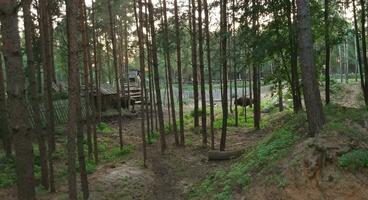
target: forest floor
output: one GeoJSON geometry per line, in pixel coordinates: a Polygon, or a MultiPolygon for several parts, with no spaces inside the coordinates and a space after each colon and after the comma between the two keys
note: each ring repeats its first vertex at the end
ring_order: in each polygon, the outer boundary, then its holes
{"type": "MultiPolygon", "coordinates": [[[[201,135],[190,125],[186,125],[186,147],[175,147],[173,134],[167,134],[168,149],[163,155],[160,151],[160,143],[156,137],[152,143],[147,145],[147,168],[143,166],[140,122],[139,115],[134,115],[123,119],[123,135],[126,153],[114,155],[110,160],[111,155],[101,155],[103,161],[92,169],[89,176],[90,199],[100,200],[109,199],[141,199],[156,200],[191,199],[349,199],[367,199],[368,195],[363,190],[368,188],[366,176],[362,174],[365,170],[354,173],[349,173],[339,168],[329,160],[322,172],[321,166],[312,167],[321,163],[317,161],[320,157],[315,155],[315,151],[308,147],[313,146],[313,141],[307,139],[303,136],[291,139],[281,134],[282,141],[275,141],[276,149],[274,149],[273,139],[278,138],[274,133],[288,123],[285,119],[285,114],[263,114],[267,124],[264,129],[257,131],[243,127],[229,127],[227,139],[227,149],[233,150],[240,149],[245,149],[245,155],[236,159],[224,161],[208,161],[208,149],[201,148],[201,135]],[[275,160],[266,162],[272,164],[264,166],[262,162],[278,150],[278,142],[282,142],[281,147],[287,150],[283,156],[275,155],[275,160]],[[266,153],[266,158],[260,157],[255,157],[255,161],[250,158],[254,155],[262,155],[266,153]],[[256,169],[244,164],[256,162],[256,169]],[[283,147],[284,141],[292,141],[283,147]],[[316,173],[323,174],[319,179],[316,173]],[[262,149],[264,143],[270,144],[262,149]],[[304,155],[309,159],[301,159],[304,155]],[[267,150],[271,151],[268,155],[267,150]]],[[[359,85],[353,84],[351,85],[342,85],[338,93],[334,94],[333,102],[349,107],[358,107],[362,104],[359,85]]],[[[110,120],[107,124],[112,130],[99,135],[99,139],[103,144],[100,151],[115,151],[119,146],[116,120],[110,120]]],[[[336,142],[325,144],[344,151],[338,155],[351,151],[351,149],[364,149],[365,141],[352,145],[354,136],[337,137],[337,133],[327,137],[336,142]]],[[[57,193],[49,193],[38,186],[37,193],[39,199],[68,199],[66,173],[62,178],[57,180],[57,193]]],[[[16,186],[0,189],[0,199],[16,199],[16,186]]],[[[356,125],[363,133],[362,139],[366,139],[367,124],[356,125]]],[[[215,144],[219,145],[220,129],[216,129],[215,136],[216,140],[215,144]]],[[[300,127],[292,132],[305,134],[305,127],[300,127]]],[[[340,115],[341,119],[336,119],[330,128],[333,129],[335,124],[341,122],[344,117],[340,115]]],[[[351,127],[352,121],[343,121],[351,127]]],[[[334,162],[338,160],[336,156],[331,158],[334,162]]],[[[336,110],[331,109],[330,115],[336,110]]],[[[58,165],[64,165],[63,160],[58,165]]],[[[362,117],[357,114],[356,118],[362,117]]]]}

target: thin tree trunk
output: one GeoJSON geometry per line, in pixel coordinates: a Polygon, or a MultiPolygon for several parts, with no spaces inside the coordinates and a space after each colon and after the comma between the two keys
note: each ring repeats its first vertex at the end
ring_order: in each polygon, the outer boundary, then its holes
{"type": "Polygon", "coordinates": [[[280,78],[278,81],[278,96],[279,106],[279,110],[281,113],[284,109],[283,102],[283,96],[282,85],[282,81],[280,78]]]}
{"type": "Polygon", "coordinates": [[[7,158],[9,158],[12,156],[11,137],[9,127],[7,103],[6,95],[5,80],[4,76],[2,59],[2,55],[0,52],[0,134],[1,132],[0,137],[2,139],[4,151],[7,158]]]}
{"type": "Polygon", "coordinates": [[[183,100],[183,82],[182,75],[181,56],[181,49],[180,32],[179,21],[177,0],[174,0],[174,6],[175,24],[176,44],[177,65],[178,77],[178,86],[179,106],[179,129],[180,141],[180,145],[184,146],[185,142],[184,131],[184,119],[183,100]]]}
{"type": "Polygon", "coordinates": [[[1,14],[0,18],[1,24],[1,31],[5,64],[6,68],[8,103],[9,119],[11,133],[14,139],[15,159],[15,169],[17,177],[17,197],[21,200],[35,199],[34,163],[34,158],[31,134],[31,127],[26,114],[27,112],[25,89],[25,75],[23,71],[23,67],[18,24],[18,16],[17,1],[6,0],[1,2],[3,6],[0,9],[1,14]]]}
{"type": "MultiPolygon", "coordinates": [[[[254,127],[256,130],[260,129],[260,122],[261,118],[260,109],[261,104],[260,87],[260,67],[258,63],[253,63],[253,91],[254,99],[253,97],[254,109],[254,113],[253,111],[254,119],[254,127]]],[[[254,35],[257,37],[258,33],[258,13],[253,13],[252,20],[252,26],[254,35]]],[[[252,0],[252,6],[254,6],[256,5],[255,0],[252,0]]]]}
{"type": "MultiPolygon", "coordinates": [[[[27,0],[23,5],[24,22],[25,34],[25,41],[27,56],[27,65],[29,72],[29,87],[30,99],[32,107],[33,113],[34,124],[33,131],[35,136],[36,134],[39,147],[40,158],[41,174],[41,185],[46,189],[50,188],[49,187],[48,167],[47,160],[47,149],[44,134],[42,130],[41,124],[41,120],[39,100],[39,93],[37,85],[36,77],[36,73],[34,63],[34,57],[32,43],[33,39],[32,37],[34,30],[30,9],[32,0],[27,0]]],[[[3,86],[3,78],[2,69],[0,66],[0,86],[3,86]]],[[[1,119],[0,121],[5,123],[7,127],[7,116],[5,119],[1,119]]],[[[1,130],[1,132],[7,133],[8,130],[1,130]]],[[[0,103],[0,107],[1,106],[6,104],[0,103]]],[[[0,91],[4,91],[2,87],[0,91]]],[[[4,94],[1,92],[1,96],[4,94]]]]}
{"type": "Polygon", "coordinates": [[[202,20],[202,0],[197,0],[198,4],[198,31],[199,51],[199,64],[200,74],[201,94],[201,104],[202,102],[201,109],[201,118],[202,126],[201,130],[202,136],[202,143],[203,147],[207,147],[207,135],[206,108],[206,101],[205,80],[204,59],[203,39],[202,20]]]}
{"type": "Polygon", "coordinates": [[[178,135],[177,130],[175,107],[175,103],[173,91],[173,77],[172,79],[173,73],[170,57],[169,46],[168,41],[169,43],[168,28],[167,12],[166,5],[166,0],[163,0],[163,4],[164,22],[164,50],[166,55],[167,63],[168,76],[170,95],[170,99],[172,123],[172,131],[174,132],[175,142],[176,145],[179,145],[179,139],[178,135]]]}
{"type": "Polygon", "coordinates": [[[68,189],[69,199],[73,200],[77,200],[77,194],[76,171],[76,139],[78,122],[77,113],[77,106],[75,102],[79,100],[79,63],[78,54],[79,50],[78,45],[78,12],[79,0],[71,0],[66,2],[66,7],[68,35],[68,80],[69,115],[67,136],[68,166],[68,189]]]}
{"type": "MultiPolygon", "coordinates": [[[[96,13],[95,7],[95,3],[96,2],[92,1],[92,24],[93,44],[93,61],[94,65],[95,81],[95,86],[97,95],[97,99],[93,97],[94,101],[93,105],[95,109],[95,111],[94,120],[98,119],[97,122],[95,120],[95,126],[101,123],[101,99],[100,88],[99,73],[97,59],[97,43],[95,27],[95,11],[96,13]]],[[[97,131],[95,127],[95,131],[93,136],[94,140],[93,139],[94,145],[94,150],[93,148],[95,164],[99,162],[98,155],[98,144],[97,131]]],[[[92,74],[92,70],[90,73],[92,74]]],[[[93,83],[92,86],[93,88],[93,83]]]]}
{"type": "Polygon", "coordinates": [[[146,150],[146,146],[145,125],[145,115],[146,109],[145,111],[146,97],[146,93],[144,92],[146,88],[145,83],[145,63],[144,58],[145,60],[144,53],[144,44],[143,27],[144,21],[143,23],[142,0],[138,0],[139,10],[139,22],[138,24],[137,14],[136,1],[134,1],[134,5],[135,15],[138,33],[139,56],[140,64],[140,69],[142,78],[141,89],[142,102],[141,111],[141,135],[142,139],[143,157],[143,164],[145,168],[146,166],[146,159],[147,155],[146,150]]]}
{"type": "Polygon", "coordinates": [[[311,20],[309,0],[297,0],[298,16],[299,38],[300,61],[302,68],[302,76],[305,102],[310,133],[312,137],[313,136],[317,135],[322,128],[325,121],[324,114],[323,114],[321,98],[316,76],[316,70],[314,61],[313,50],[313,46],[311,24],[311,20]]]}
{"type": "Polygon", "coordinates": [[[160,86],[158,64],[157,54],[156,35],[154,24],[153,11],[153,5],[151,0],[148,0],[149,6],[149,12],[150,28],[152,39],[153,66],[154,72],[155,85],[156,95],[157,110],[158,114],[159,128],[160,136],[161,148],[161,152],[164,152],[166,149],[166,143],[164,125],[163,111],[162,104],[160,86]]]}
{"type": "Polygon", "coordinates": [[[361,16],[361,21],[362,27],[361,25],[362,43],[362,51],[364,71],[364,83],[365,83],[363,92],[366,106],[368,106],[368,64],[366,38],[366,30],[365,26],[366,22],[366,7],[365,0],[360,0],[361,4],[361,12],[362,18],[361,16]]]}
{"type": "Polygon", "coordinates": [[[223,82],[222,103],[222,110],[223,114],[222,127],[221,139],[220,144],[220,151],[224,151],[225,150],[226,140],[227,129],[228,107],[228,102],[227,81],[228,83],[227,77],[228,73],[227,72],[227,19],[226,14],[227,16],[226,8],[227,4],[227,0],[221,0],[220,3],[221,23],[220,21],[221,27],[221,41],[220,39],[221,48],[220,46],[221,52],[221,61],[223,73],[223,82]]]}
{"type": "Polygon", "coordinates": [[[110,37],[112,41],[113,61],[113,62],[115,73],[116,94],[116,99],[118,115],[119,137],[120,146],[121,150],[123,146],[122,129],[122,122],[121,115],[122,117],[121,106],[120,88],[119,85],[119,76],[117,59],[116,44],[115,31],[114,24],[115,18],[112,12],[111,5],[111,0],[107,0],[108,2],[109,17],[110,25],[110,37]]]}
{"type": "Polygon", "coordinates": [[[80,0],[80,5],[79,9],[80,17],[80,28],[82,35],[83,60],[83,75],[84,87],[85,109],[85,119],[84,117],[87,133],[87,139],[88,159],[92,159],[93,148],[92,145],[92,128],[91,117],[92,119],[91,112],[91,104],[89,96],[91,90],[90,86],[89,67],[89,47],[88,40],[86,19],[85,10],[85,4],[84,0],[80,0]]]}
{"type": "Polygon", "coordinates": [[[325,92],[326,104],[329,104],[330,102],[330,51],[329,32],[330,31],[329,24],[329,0],[324,0],[325,6],[324,16],[325,28],[325,92]]]}
{"type": "Polygon", "coordinates": [[[365,83],[363,74],[362,63],[362,57],[360,48],[359,33],[358,23],[357,19],[356,8],[355,0],[352,0],[353,4],[353,11],[354,23],[355,33],[356,49],[356,53],[358,58],[359,72],[361,84],[362,90],[365,91],[365,83]]]}
{"type": "Polygon", "coordinates": [[[46,112],[45,116],[46,120],[46,129],[48,136],[48,148],[49,182],[50,186],[49,188],[51,192],[55,192],[54,174],[53,161],[53,157],[52,155],[55,150],[54,114],[52,94],[52,65],[50,45],[50,25],[48,21],[49,17],[48,8],[48,2],[45,0],[40,0],[40,15],[41,19],[40,26],[40,30],[42,49],[43,70],[44,74],[44,104],[46,108],[46,112]]]}
{"type": "Polygon", "coordinates": [[[346,64],[345,75],[346,83],[350,82],[349,81],[349,42],[347,37],[346,44],[346,64]]]}
{"type": "Polygon", "coordinates": [[[209,12],[208,7],[207,0],[203,0],[203,4],[205,16],[205,24],[206,44],[207,55],[208,75],[209,92],[210,108],[210,122],[211,142],[211,149],[214,149],[215,141],[214,143],[215,138],[214,133],[214,123],[215,119],[214,112],[214,101],[213,96],[212,77],[211,54],[210,41],[209,22],[209,12]]]}
{"type": "MultiPolygon", "coordinates": [[[[232,54],[233,59],[233,63],[234,73],[233,72],[234,78],[234,98],[236,101],[238,97],[237,84],[237,77],[238,75],[236,61],[236,37],[235,20],[236,20],[235,15],[235,0],[232,0],[232,30],[233,28],[232,35],[232,46],[233,56],[232,54]]],[[[235,126],[239,126],[238,109],[237,105],[235,103],[235,126]]]]}
{"type": "Polygon", "coordinates": [[[190,3],[192,11],[190,13],[190,20],[192,21],[188,22],[191,24],[191,47],[192,55],[191,59],[192,63],[193,81],[194,104],[194,126],[195,128],[199,127],[199,102],[198,81],[198,76],[197,55],[197,46],[196,25],[196,9],[195,0],[191,0],[191,3],[190,3]]]}

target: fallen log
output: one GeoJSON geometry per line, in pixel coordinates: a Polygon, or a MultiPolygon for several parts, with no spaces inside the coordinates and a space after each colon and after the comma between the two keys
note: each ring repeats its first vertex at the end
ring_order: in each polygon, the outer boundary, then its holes
{"type": "Polygon", "coordinates": [[[226,151],[210,150],[208,153],[208,159],[211,160],[228,160],[236,158],[242,155],[242,154],[244,150],[245,149],[242,149],[238,150],[226,151]]]}

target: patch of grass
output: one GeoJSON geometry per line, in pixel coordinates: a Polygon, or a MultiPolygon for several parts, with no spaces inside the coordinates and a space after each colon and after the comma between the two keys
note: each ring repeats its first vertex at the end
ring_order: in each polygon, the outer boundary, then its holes
{"type": "MultiPolygon", "coordinates": [[[[298,134],[295,134],[295,128],[301,121],[290,120],[283,128],[277,130],[261,141],[252,149],[246,153],[244,155],[241,161],[232,166],[229,171],[220,171],[204,180],[202,184],[197,187],[192,189],[190,193],[190,199],[201,199],[205,198],[216,199],[231,199],[232,191],[238,188],[243,188],[251,182],[252,178],[251,174],[255,172],[260,172],[270,165],[288,155],[290,149],[300,137],[298,134]]],[[[281,181],[279,181],[281,187],[285,184],[281,181]]]]}
{"type": "MultiPolygon", "coordinates": [[[[15,165],[15,161],[14,157],[8,158],[1,154],[0,159],[0,188],[5,188],[10,186],[16,183],[17,178],[16,176],[15,165]]],[[[39,153],[37,149],[35,149],[34,164],[34,174],[36,179],[39,179],[41,175],[39,153]]]]}
{"type": "Polygon", "coordinates": [[[360,168],[367,168],[368,166],[368,150],[358,149],[356,149],[344,154],[338,159],[338,163],[341,167],[352,170],[356,170],[360,168]]]}
{"type": "Polygon", "coordinates": [[[103,133],[109,133],[114,132],[114,129],[110,127],[107,123],[102,122],[98,124],[97,127],[97,131],[103,133]]]}
{"type": "Polygon", "coordinates": [[[129,144],[122,147],[124,148],[120,149],[120,147],[114,147],[108,150],[109,151],[104,151],[101,155],[102,159],[106,161],[117,161],[122,159],[126,156],[134,151],[135,147],[134,145],[129,144]]]}
{"type": "Polygon", "coordinates": [[[3,156],[0,159],[0,188],[4,188],[8,187],[16,182],[15,163],[14,159],[12,158],[7,158],[3,156]]]}
{"type": "Polygon", "coordinates": [[[158,132],[155,131],[151,133],[149,137],[147,137],[147,142],[146,140],[147,144],[153,144],[157,142],[160,136],[158,132]]]}
{"type": "Polygon", "coordinates": [[[86,168],[87,174],[91,174],[96,171],[97,167],[96,163],[94,161],[87,159],[86,162],[86,168]]]}
{"type": "Polygon", "coordinates": [[[279,175],[272,175],[267,177],[266,182],[270,184],[275,185],[279,188],[285,188],[288,184],[288,182],[286,178],[279,175]]]}

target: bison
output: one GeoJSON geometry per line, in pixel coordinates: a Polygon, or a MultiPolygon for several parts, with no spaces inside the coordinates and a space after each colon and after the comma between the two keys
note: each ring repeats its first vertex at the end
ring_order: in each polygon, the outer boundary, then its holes
{"type": "Polygon", "coordinates": [[[234,100],[234,104],[237,106],[240,106],[245,107],[251,105],[253,105],[253,99],[247,98],[249,97],[241,96],[243,97],[239,97],[239,98],[234,100]]]}
{"type": "Polygon", "coordinates": [[[121,106],[122,108],[126,108],[130,107],[132,110],[133,113],[135,110],[134,108],[135,104],[135,100],[131,98],[128,98],[128,96],[123,96],[121,99],[121,106]],[[129,106],[128,104],[129,102],[129,106]]]}

